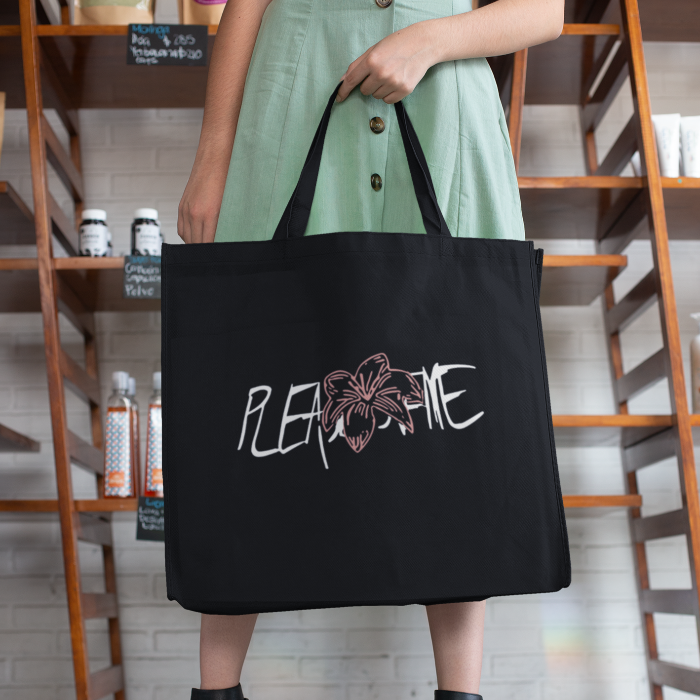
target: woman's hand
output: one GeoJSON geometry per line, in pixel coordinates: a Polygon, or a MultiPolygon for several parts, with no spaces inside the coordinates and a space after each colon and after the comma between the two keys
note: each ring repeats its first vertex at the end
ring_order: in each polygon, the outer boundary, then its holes
{"type": "Polygon", "coordinates": [[[217,168],[205,162],[199,163],[197,158],[178,208],[177,232],[179,236],[186,243],[208,243],[214,241],[227,173],[226,167],[228,163],[223,161],[217,168]]]}
{"type": "Polygon", "coordinates": [[[342,101],[359,84],[361,92],[391,104],[410,94],[431,66],[444,61],[503,55],[555,39],[561,34],[564,17],[564,0],[499,0],[474,10],[445,17],[421,21],[389,35],[373,46],[351,64],[343,77],[337,100],[342,101]]]}
{"type": "Polygon", "coordinates": [[[396,103],[411,93],[430,67],[438,61],[433,48],[435,44],[429,22],[419,22],[389,35],[370,48],[350,65],[342,79],[343,81],[336,100],[341,102],[359,84],[362,94],[372,96],[389,104],[396,103]]]}

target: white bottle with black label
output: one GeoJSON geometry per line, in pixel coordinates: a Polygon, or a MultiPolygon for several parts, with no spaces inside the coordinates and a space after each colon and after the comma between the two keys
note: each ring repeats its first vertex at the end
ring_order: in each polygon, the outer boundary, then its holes
{"type": "Polygon", "coordinates": [[[107,226],[106,219],[106,211],[98,209],[84,209],[82,216],[82,220],[79,229],[79,251],[81,256],[102,257],[111,256],[111,235],[107,226]]]}
{"type": "Polygon", "coordinates": [[[158,211],[150,208],[139,208],[134,213],[134,219],[131,230],[131,241],[132,255],[142,255],[161,256],[161,246],[163,241],[160,229],[160,223],[158,220],[158,211]]]}

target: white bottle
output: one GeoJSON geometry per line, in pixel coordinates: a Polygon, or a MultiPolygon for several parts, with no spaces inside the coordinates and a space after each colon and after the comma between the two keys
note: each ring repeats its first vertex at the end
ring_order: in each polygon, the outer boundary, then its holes
{"type": "Polygon", "coordinates": [[[112,374],[113,394],[108,398],[106,421],[105,440],[104,498],[121,497],[135,497],[135,479],[133,459],[133,439],[131,403],[128,397],[128,372],[117,371],[112,374]]]}
{"type": "MultiPolygon", "coordinates": [[[[692,403],[692,410],[694,414],[700,414],[700,333],[691,341],[691,381],[692,403]]],[[[694,313],[690,316],[700,325],[700,313],[694,313]]]]}
{"type": "Polygon", "coordinates": [[[134,211],[134,220],[132,224],[132,233],[131,237],[132,255],[140,255],[161,256],[161,248],[163,240],[158,219],[158,211],[150,208],[141,208],[134,211]]]}
{"type": "Polygon", "coordinates": [[[146,461],[144,495],[148,497],[163,497],[162,452],[162,408],[161,385],[161,372],[154,372],[153,377],[153,394],[149,401],[146,461]]]}
{"type": "Polygon", "coordinates": [[[107,226],[106,219],[106,211],[98,209],[85,209],[82,214],[82,218],[79,230],[79,251],[81,256],[103,257],[107,256],[111,256],[111,235],[107,226]]]}

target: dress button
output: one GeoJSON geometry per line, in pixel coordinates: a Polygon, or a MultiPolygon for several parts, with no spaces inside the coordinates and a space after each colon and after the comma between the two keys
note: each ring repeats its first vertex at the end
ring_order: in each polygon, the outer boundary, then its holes
{"type": "Polygon", "coordinates": [[[390,6],[393,0],[375,0],[375,3],[381,8],[385,8],[390,6]]]}
{"type": "Polygon", "coordinates": [[[385,127],[384,121],[379,117],[374,117],[369,121],[371,131],[376,134],[380,134],[384,131],[385,127]]]}
{"type": "Polygon", "coordinates": [[[371,177],[371,185],[374,190],[377,191],[381,190],[382,186],[382,179],[380,175],[375,173],[371,177]]]}

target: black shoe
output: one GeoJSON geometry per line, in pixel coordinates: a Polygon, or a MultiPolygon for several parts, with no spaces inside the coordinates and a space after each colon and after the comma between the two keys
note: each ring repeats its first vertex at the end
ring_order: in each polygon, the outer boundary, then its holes
{"type": "Polygon", "coordinates": [[[244,697],[240,682],[237,686],[226,689],[203,690],[192,688],[191,700],[248,700],[244,697]]]}
{"type": "Polygon", "coordinates": [[[483,700],[482,695],[463,692],[439,690],[435,690],[435,700],[483,700]]]}

